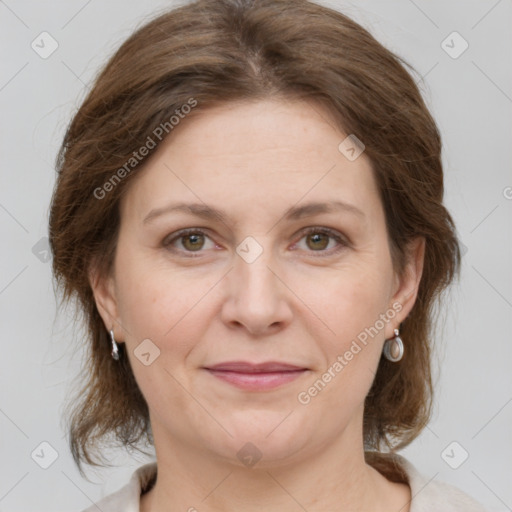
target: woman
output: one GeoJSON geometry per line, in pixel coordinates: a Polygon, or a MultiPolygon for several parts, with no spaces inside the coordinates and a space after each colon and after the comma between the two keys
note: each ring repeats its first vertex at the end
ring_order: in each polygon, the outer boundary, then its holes
{"type": "Polygon", "coordinates": [[[403,511],[440,510],[481,511],[482,507],[456,488],[425,479],[410,462],[395,452],[415,439],[429,421],[431,406],[430,342],[433,305],[458,272],[460,254],[452,220],[442,203],[443,181],[440,134],[404,64],[361,27],[336,11],[305,1],[200,0],[157,17],[132,35],[111,59],[70,124],[58,160],[59,173],[51,208],[50,229],[54,271],[66,298],[77,297],[90,332],[86,383],[70,416],[70,445],[77,465],[106,463],[98,451],[114,437],[121,446],[139,448],[142,441],[155,447],[156,461],[139,468],[125,487],[97,504],[102,511],[341,510],[403,511]]]}

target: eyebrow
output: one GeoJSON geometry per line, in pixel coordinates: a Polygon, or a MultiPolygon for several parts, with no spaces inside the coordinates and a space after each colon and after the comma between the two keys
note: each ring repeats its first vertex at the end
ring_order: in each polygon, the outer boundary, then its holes
{"type": "MultiPolygon", "coordinates": [[[[300,206],[292,206],[285,211],[282,217],[287,220],[297,220],[302,218],[324,213],[333,213],[340,211],[354,215],[362,219],[366,217],[363,211],[351,204],[341,201],[333,201],[329,202],[313,202],[300,206]]],[[[175,212],[181,212],[191,214],[209,220],[217,220],[226,223],[228,216],[223,210],[214,208],[203,203],[174,203],[164,207],[151,210],[143,220],[143,224],[149,223],[163,215],[175,212]]]]}

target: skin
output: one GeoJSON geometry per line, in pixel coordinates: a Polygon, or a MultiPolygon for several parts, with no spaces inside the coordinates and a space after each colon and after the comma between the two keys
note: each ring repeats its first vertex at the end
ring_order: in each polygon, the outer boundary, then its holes
{"type": "Polygon", "coordinates": [[[234,510],[307,511],[409,511],[410,486],[392,483],[365,462],[362,434],[363,405],[379,363],[383,344],[409,313],[415,301],[423,265],[424,241],[418,238],[409,246],[406,270],[400,276],[393,271],[383,210],[369,160],[364,153],[351,162],[337,148],[345,136],[320,106],[300,101],[269,100],[216,106],[184,120],[160,146],[131,185],[121,203],[121,224],[114,268],[110,276],[91,275],[91,285],[107,330],[113,327],[117,341],[126,343],[133,372],[149,407],[158,464],[158,479],[153,489],[141,497],[141,512],[197,509],[201,512],[234,510]],[[233,360],[254,361],[284,361],[309,369],[297,379],[273,390],[251,391],[238,389],[214,377],[202,367],[233,360]],[[307,389],[348,349],[356,336],[396,304],[402,308],[306,406],[298,402],[298,394],[307,389]],[[174,211],[143,221],[150,211],[178,202],[205,204],[225,211],[223,220],[174,211]],[[291,220],[283,217],[287,208],[339,200],[357,207],[363,215],[344,210],[314,214],[291,220]],[[147,367],[136,358],[133,351],[147,337],[160,349],[160,355],[147,367]],[[236,248],[248,235],[255,239],[264,252],[250,264],[236,253],[236,248]],[[236,455],[248,441],[263,455],[256,465],[248,468],[236,455]],[[207,236],[172,238],[183,228],[203,228],[207,236]],[[322,234],[325,227],[335,231],[345,243],[322,234]],[[307,227],[317,228],[317,236],[303,233],[307,227]]]}

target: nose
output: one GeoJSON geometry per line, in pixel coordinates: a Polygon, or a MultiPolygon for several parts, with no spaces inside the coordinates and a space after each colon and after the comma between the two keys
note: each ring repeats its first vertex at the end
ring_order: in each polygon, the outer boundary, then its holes
{"type": "Polygon", "coordinates": [[[227,276],[227,296],[223,304],[221,315],[223,322],[231,328],[244,329],[254,336],[262,336],[278,332],[291,323],[292,311],[290,300],[291,293],[280,277],[278,271],[274,270],[276,266],[264,251],[256,261],[249,263],[237,255],[235,257],[234,266],[227,276]]]}

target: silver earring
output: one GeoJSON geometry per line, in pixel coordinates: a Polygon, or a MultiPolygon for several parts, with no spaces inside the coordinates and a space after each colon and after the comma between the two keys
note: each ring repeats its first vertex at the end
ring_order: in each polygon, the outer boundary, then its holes
{"type": "Polygon", "coordinates": [[[113,330],[110,330],[110,334],[112,345],[112,350],[111,354],[114,360],[119,360],[119,355],[118,346],[115,340],[113,330]]]}
{"type": "Polygon", "coordinates": [[[394,337],[385,341],[383,349],[383,354],[389,361],[393,362],[397,362],[401,360],[403,356],[404,352],[404,347],[403,342],[399,335],[399,330],[394,328],[394,337]]]}

